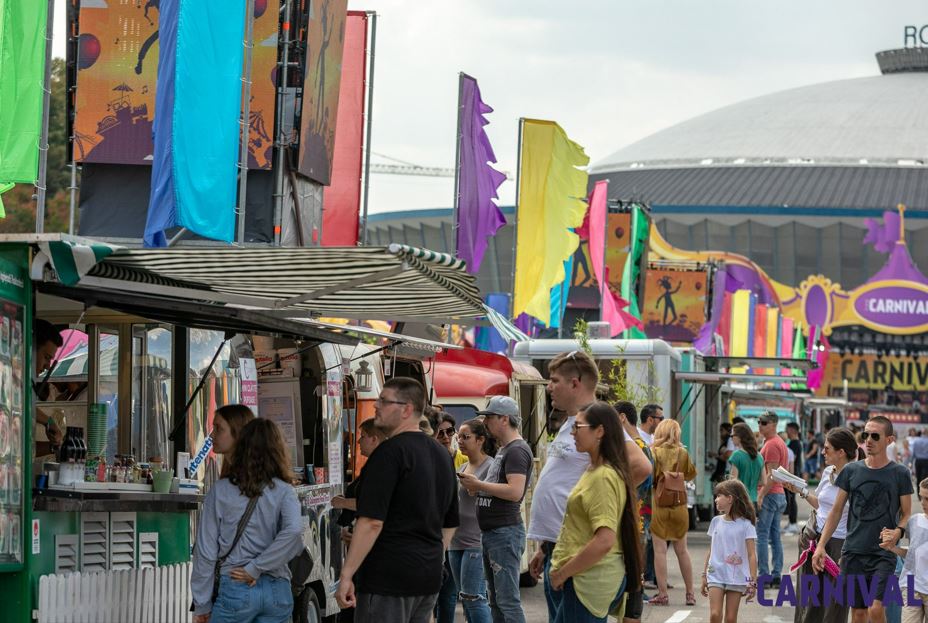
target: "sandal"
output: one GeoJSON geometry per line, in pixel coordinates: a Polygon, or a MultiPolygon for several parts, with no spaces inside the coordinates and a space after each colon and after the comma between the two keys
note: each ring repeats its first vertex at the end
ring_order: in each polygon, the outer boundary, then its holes
{"type": "Polygon", "coordinates": [[[696,605],[696,601],[694,593],[690,592],[686,593],[686,605],[689,606],[694,606],[696,605]]]}
{"type": "Polygon", "coordinates": [[[665,595],[657,595],[651,598],[648,602],[650,605],[661,606],[665,606],[669,605],[668,595],[664,594],[665,595]]]}

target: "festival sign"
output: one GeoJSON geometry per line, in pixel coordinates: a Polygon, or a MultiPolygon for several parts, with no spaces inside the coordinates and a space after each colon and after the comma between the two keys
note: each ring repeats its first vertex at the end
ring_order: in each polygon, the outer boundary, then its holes
{"type": "MultiPolygon", "coordinates": [[[[159,48],[159,0],[136,1],[114,0],[84,0],[80,6],[75,105],[73,156],[78,162],[124,164],[151,164],[153,153],[152,131],[155,112],[155,98],[159,48]]],[[[254,40],[250,112],[249,169],[271,169],[275,110],[275,94],[279,0],[255,0],[254,40]]]]}
{"type": "MultiPolygon", "coordinates": [[[[581,239],[573,260],[573,269],[567,305],[572,308],[594,309],[600,306],[600,289],[593,274],[589,251],[589,241],[581,239]]],[[[630,245],[630,213],[609,213],[606,244],[606,265],[609,277],[609,287],[616,292],[620,292],[622,276],[630,245]]]]}
{"type": "Polygon", "coordinates": [[[645,331],[649,339],[661,339],[672,342],[693,342],[706,319],[706,309],[708,274],[706,270],[688,270],[657,268],[649,268],[646,274],[645,293],[642,317],[645,331]]]}

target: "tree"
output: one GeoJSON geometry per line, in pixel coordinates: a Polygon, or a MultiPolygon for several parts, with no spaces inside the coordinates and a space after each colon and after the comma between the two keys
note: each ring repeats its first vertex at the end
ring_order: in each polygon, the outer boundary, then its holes
{"type": "MultiPolygon", "coordinates": [[[[48,164],[46,180],[46,205],[45,232],[68,232],[70,171],[67,155],[69,145],[66,118],[66,75],[64,59],[57,58],[52,60],[51,93],[49,115],[49,141],[48,164]]],[[[6,211],[6,219],[0,219],[0,233],[26,233],[35,231],[35,218],[36,210],[35,187],[19,183],[16,187],[3,195],[3,201],[6,211]]]]}

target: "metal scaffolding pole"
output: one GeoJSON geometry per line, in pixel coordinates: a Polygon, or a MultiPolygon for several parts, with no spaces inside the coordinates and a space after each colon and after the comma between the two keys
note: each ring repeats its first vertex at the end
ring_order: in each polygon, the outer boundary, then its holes
{"type": "Polygon", "coordinates": [[[275,141],[276,154],[274,198],[274,217],[273,224],[274,246],[280,246],[281,242],[283,190],[284,158],[283,120],[285,111],[285,100],[288,82],[288,77],[291,19],[292,15],[291,6],[291,0],[284,0],[282,7],[284,17],[282,25],[283,37],[283,49],[281,61],[278,65],[277,96],[277,107],[275,141]]]}
{"type": "Polygon", "coordinates": [[[374,79],[377,13],[369,10],[368,15],[370,19],[370,38],[368,47],[369,51],[368,94],[366,117],[367,126],[366,128],[365,151],[363,204],[360,225],[361,229],[359,243],[362,247],[367,244],[368,205],[370,184],[372,119],[372,113],[374,86],[374,79]]]}
{"type": "Polygon", "coordinates": [[[243,42],[244,54],[242,81],[243,85],[243,106],[241,118],[239,176],[239,191],[237,214],[237,244],[244,244],[248,161],[248,148],[250,136],[250,106],[252,79],[252,63],[254,43],[254,10],[255,0],[248,0],[246,4],[246,35],[243,42]]]}
{"type": "Polygon", "coordinates": [[[42,125],[39,146],[40,153],[39,160],[37,187],[36,226],[36,233],[44,233],[47,186],[48,130],[50,105],[53,25],[54,19],[54,0],[48,0],[46,28],[45,68],[42,125]]]}

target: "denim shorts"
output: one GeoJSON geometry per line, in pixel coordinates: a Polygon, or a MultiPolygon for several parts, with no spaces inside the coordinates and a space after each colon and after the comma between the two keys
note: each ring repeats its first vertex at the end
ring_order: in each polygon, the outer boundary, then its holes
{"type": "Polygon", "coordinates": [[[717,588],[721,589],[726,592],[731,591],[738,592],[744,594],[747,589],[747,585],[730,584],[715,582],[709,582],[708,585],[709,588],[717,588]]]}

